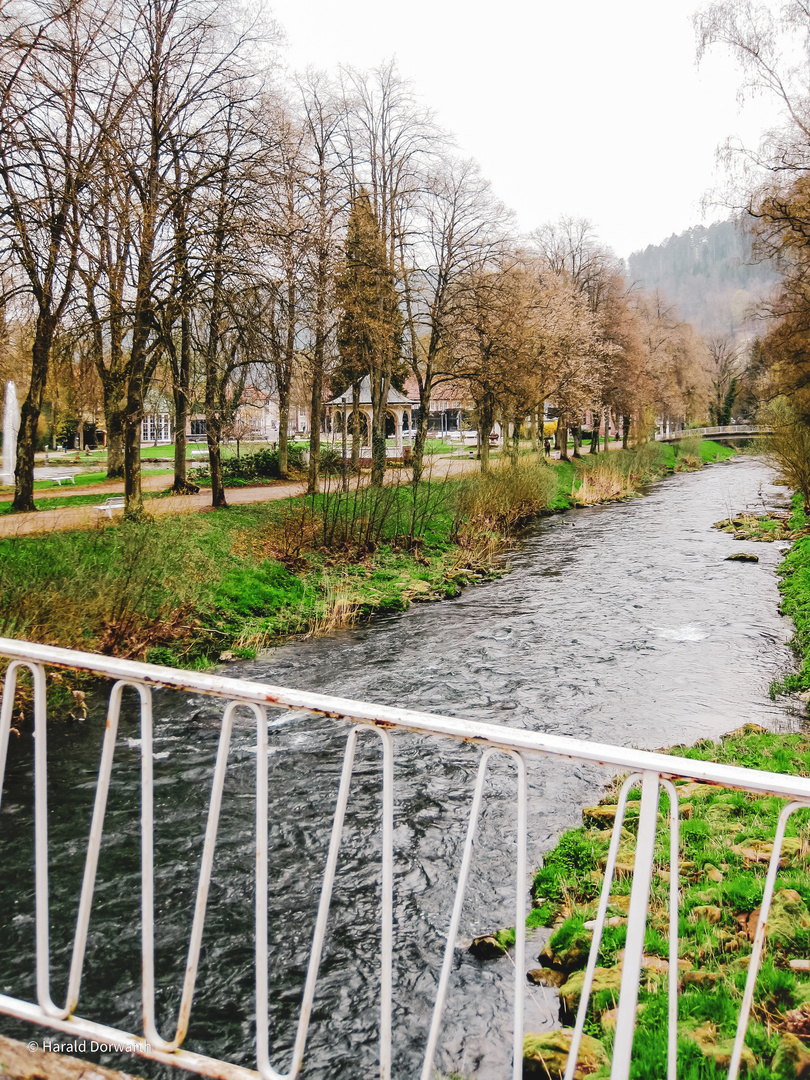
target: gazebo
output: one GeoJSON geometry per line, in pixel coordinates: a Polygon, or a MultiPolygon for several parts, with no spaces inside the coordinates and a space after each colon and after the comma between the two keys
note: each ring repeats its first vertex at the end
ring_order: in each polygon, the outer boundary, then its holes
{"type": "MultiPolygon", "coordinates": [[[[386,411],[386,437],[395,437],[397,456],[401,456],[403,449],[403,432],[412,433],[412,402],[392,386],[389,390],[386,411]]],[[[348,428],[354,401],[351,385],[345,392],[325,404],[325,413],[333,440],[342,430],[344,412],[348,428]]],[[[359,411],[366,424],[361,424],[361,442],[364,447],[370,445],[370,435],[372,424],[372,407],[370,377],[366,376],[361,380],[358,402],[359,411]]]]}

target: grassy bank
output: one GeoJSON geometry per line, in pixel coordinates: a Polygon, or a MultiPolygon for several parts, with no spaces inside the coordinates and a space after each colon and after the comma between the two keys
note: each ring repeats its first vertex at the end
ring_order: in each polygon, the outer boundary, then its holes
{"type": "Polygon", "coordinates": [[[517,529],[558,496],[558,476],[555,469],[535,464],[466,480],[421,484],[415,495],[409,485],[327,492],[313,499],[291,499],[160,519],[148,524],[123,523],[75,533],[62,532],[0,541],[0,631],[3,635],[172,664],[200,665],[225,653],[244,657],[284,635],[337,629],[376,611],[403,610],[411,601],[453,595],[467,582],[501,571],[499,557],[517,529]]]}
{"type": "MultiPolygon", "coordinates": [[[[594,461],[549,465],[535,458],[497,467],[488,474],[436,482],[426,478],[416,490],[404,480],[379,490],[357,485],[345,494],[333,476],[322,495],[160,518],[150,523],[101,523],[95,530],[0,540],[0,635],[180,666],[203,666],[220,658],[245,658],[289,635],[329,632],[379,612],[403,610],[412,603],[455,595],[466,584],[504,572],[504,556],[517,533],[539,513],[569,508],[593,471],[610,469],[624,481],[620,494],[603,493],[606,498],[624,497],[680,463],[672,448],[653,445],[625,454],[594,455],[594,461]]],[[[67,497],[53,500],[56,505],[79,505],[67,497]]]]}
{"type": "MultiPolygon", "coordinates": [[[[709,1080],[726,1076],[777,818],[785,801],[685,781],[678,786],[681,811],[681,899],[679,923],[678,1077],[684,1080],[709,1080]]],[[[530,926],[544,925],[553,928],[530,979],[558,989],[561,1026],[555,1034],[526,1035],[524,1075],[560,1078],[565,1064],[567,1032],[573,1024],[592,936],[588,922],[595,917],[618,794],[619,782],[598,805],[583,811],[584,826],[565,833],[535,876],[530,926]]],[[[784,1080],[806,1074],[794,1066],[810,1059],[810,988],[810,810],[790,817],[776,890],[744,1053],[744,1071],[755,1080],[784,1080]]],[[[631,1077],[637,1080],[662,1080],[666,1075],[669,931],[669,838],[667,797],[662,796],[631,1077]]],[[[608,1077],[632,877],[639,790],[631,792],[586,1028],[586,1049],[594,1079],[608,1077]]],[[[674,747],[671,754],[805,776],[810,775],[810,737],[805,734],[774,734],[750,724],[717,743],[702,741],[692,748],[674,747]]]]}

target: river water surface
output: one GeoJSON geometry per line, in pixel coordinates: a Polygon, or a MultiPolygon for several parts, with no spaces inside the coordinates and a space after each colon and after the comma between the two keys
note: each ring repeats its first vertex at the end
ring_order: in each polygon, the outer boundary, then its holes
{"type": "MultiPolygon", "coordinates": [[[[695,474],[673,476],[636,500],[546,519],[523,540],[504,579],[467,590],[455,600],[419,607],[331,637],[286,645],[251,663],[232,665],[227,673],[291,687],[648,749],[718,735],[749,721],[778,728],[797,723],[787,704],[769,701],[768,683],[789,668],[792,626],[777,613],[778,545],[742,543],[710,528],[716,519],[784,499],[761,462],[740,457],[695,474]],[[758,564],[724,561],[736,549],[758,554],[758,564]]],[[[478,750],[405,735],[396,739],[395,898],[395,1078],[417,1077],[449,917],[478,750]]],[[[344,725],[303,716],[270,731],[270,820],[271,1060],[286,1071],[347,731],[344,725]]],[[[379,740],[370,732],[360,743],[304,1077],[337,1080],[373,1076],[377,1059],[379,908],[379,740]]],[[[234,731],[199,978],[187,1048],[251,1065],[255,1062],[252,986],[255,733],[246,715],[234,731]]],[[[512,972],[510,959],[480,963],[465,950],[470,936],[514,922],[514,769],[504,758],[491,770],[437,1065],[485,1080],[504,1078],[510,1065],[512,972]]],[[[221,713],[208,700],[159,692],[155,707],[158,1011],[164,1037],[172,1035],[221,713]]],[[[139,732],[134,701],[122,716],[79,1014],[129,1030],[140,1031],[139,732]]],[[[104,719],[100,706],[84,724],[49,732],[53,998],[62,1001],[104,719]]],[[[0,819],[0,992],[33,998],[33,902],[30,738],[13,744],[0,819]]],[[[581,807],[596,800],[607,775],[595,767],[535,760],[530,766],[530,864],[535,865],[562,829],[579,823],[581,807]]],[[[538,987],[527,1002],[526,1031],[554,1024],[552,1003],[538,987]]],[[[118,1064],[143,1075],[157,1075],[153,1065],[129,1059],[118,1064]]],[[[27,1040],[32,1030],[5,1019],[0,1030],[27,1040]]]]}

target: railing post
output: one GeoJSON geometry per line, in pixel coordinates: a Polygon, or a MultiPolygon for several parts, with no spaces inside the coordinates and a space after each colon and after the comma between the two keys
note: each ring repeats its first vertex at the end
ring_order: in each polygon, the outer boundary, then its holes
{"type": "Polygon", "coordinates": [[[655,845],[659,796],[659,776],[652,772],[643,772],[639,821],[630,904],[628,914],[628,932],[622,969],[611,1075],[611,1080],[628,1080],[636,1018],[636,1013],[655,845]]]}

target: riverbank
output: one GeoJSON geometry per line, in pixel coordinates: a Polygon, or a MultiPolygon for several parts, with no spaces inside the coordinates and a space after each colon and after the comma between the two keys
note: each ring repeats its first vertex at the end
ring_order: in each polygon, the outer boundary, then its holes
{"type": "MultiPolygon", "coordinates": [[[[548,465],[537,458],[496,468],[486,475],[423,481],[416,490],[404,480],[377,490],[357,485],[345,494],[333,479],[322,494],[157,519],[149,524],[118,522],[88,530],[0,540],[0,635],[178,666],[201,667],[220,660],[247,659],[286,636],[328,633],[380,612],[405,610],[410,604],[456,595],[465,585],[504,573],[505,556],[519,531],[539,513],[560,512],[574,505],[627,497],[666,472],[698,466],[699,459],[652,443],[631,452],[594,456],[594,460],[548,465]]],[[[732,452],[711,443],[703,443],[703,460],[715,460],[732,452]]]]}
{"type": "MultiPolygon", "coordinates": [[[[785,801],[696,783],[679,785],[681,824],[681,897],[679,922],[678,1075],[681,1080],[705,1080],[726,1076],[777,819],[785,801]]],[[[557,989],[562,1027],[555,1032],[525,1036],[525,1075],[559,1079],[565,1066],[568,1035],[576,1013],[618,797],[618,781],[598,805],[583,811],[583,826],[564,833],[533,879],[533,908],[526,925],[552,928],[529,980],[557,989]]],[[[761,968],[742,1062],[751,1080],[790,1080],[805,1075],[810,1057],[810,1001],[810,837],[808,813],[801,811],[789,819],[761,968]]],[[[636,1080],[657,1080],[666,1076],[669,931],[669,837],[667,797],[662,794],[636,1034],[630,1076],[636,1080]]],[[[585,1030],[588,1037],[581,1061],[589,1058],[594,1079],[608,1077],[632,877],[639,788],[631,789],[613,890],[585,1030]]],[[[806,733],[776,734],[750,724],[715,743],[704,739],[693,747],[675,746],[667,752],[690,759],[708,760],[810,777],[810,738],[806,733]]]]}

